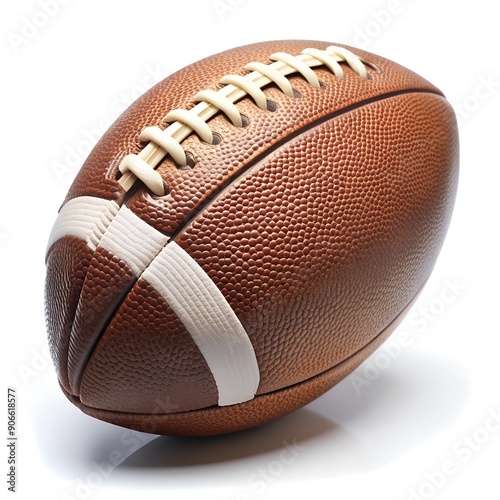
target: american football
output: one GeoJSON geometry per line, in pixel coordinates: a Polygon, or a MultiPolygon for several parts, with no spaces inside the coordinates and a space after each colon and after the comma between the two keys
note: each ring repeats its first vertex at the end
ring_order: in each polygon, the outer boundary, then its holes
{"type": "Polygon", "coordinates": [[[297,40],[265,42],[233,49],[196,62],[160,82],[131,105],[107,131],[84,162],[59,210],[47,247],[45,305],[49,344],[61,388],[68,399],[86,414],[117,425],[155,434],[188,436],[222,434],[254,427],[289,413],[316,399],[353,371],[385,341],[401,321],[428,280],[443,243],[452,213],[458,181],[459,145],[455,114],[442,92],[425,79],[394,62],[362,50],[326,42],[297,40]]]}

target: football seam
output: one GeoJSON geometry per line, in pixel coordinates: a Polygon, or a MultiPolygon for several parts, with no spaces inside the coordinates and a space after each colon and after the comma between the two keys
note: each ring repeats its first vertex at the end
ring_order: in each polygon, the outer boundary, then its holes
{"type": "Polygon", "coordinates": [[[208,207],[233,183],[262,161],[268,156],[306,132],[319,126],[342,115],[370,104],[402,95],[417,93],[424,93],[434,95],[445,98],[443,94],[428,89],[416,88],[395,91],[366,99],[332,112],[317,119],[290,133],[258,155],[231,175],[215,190],[193,208],[176,230],[171,233],[165,233],[172,240],[182,233],[190,223],[194,220],[208,207]]]}

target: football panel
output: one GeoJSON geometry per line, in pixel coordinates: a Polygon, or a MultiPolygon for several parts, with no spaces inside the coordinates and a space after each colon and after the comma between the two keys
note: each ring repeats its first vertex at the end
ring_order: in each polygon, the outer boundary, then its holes
{"type": "Polygon", "coordinates": [[[74,236],[66,236],[53,244],[46,260],[46,268],[47,272],[45,284],[45,311],[48,340],[52,359],[54,363],[60,384],[68,391],[71,391],[70,387],[67,364],[70,335],[82,288],[88,268],[92,259],[92,253],[84,240],[74,236]]]}
{"type": "Polygon", "coordinates": [[[161,404],[163,395],[159,397],[160,403],[152,414],[114,411],[108,411],[86,405],[82,401],[63,390],[70,401],[90,416],[121,426],[144,432],[163,435],[200,436],[216,435],[248,429],[276,419],[302,407],[320,396],[348,375],[383,343],[400,323],[415,301],[415,297],[391,324],[364,348],[338,365],[323,373],[306,381],[284,389],[256,397],[248,402],[229,406],[212,406],[199,410],[176,412],[179,408],[167,397],[167,404],[161,404]]]}
{"type": "Polygon", "coordinates": [[[217,405],[218,397],[217,386],[204,358],[187,330],[175,313],[153,287],[140,278],[133,287],[100,339],[83,374],[80,392],[81,403],[87,406],[113,411],[157,413],[173,413],[217,405]]]}
{"type": "Polygon", "coordinates": [[[174,241],[193,257],[219,288],[238,317],[252,342],[260,370],[259,395],[298,383],[327,370],[366,345],[395,318],[429,277],[442,244],[451,214],[457,183],[458,149],[455,118],[445,98],[427,93],[409,93],[366,105],[320,125],[289,142],[259,163],[220,194],[174,241]]]}
{"type": "MultiPolygon", "coordinates": [[[[169,239],[154,229],[132,213],[126,206],[122,206],[102,234],[87,271],[83,285],[70,336],[68,355],[68,373],[73,394],[78,395],[81,377],[88,358],[100,336],[123,298],[140,275],[169,239]]],[[[82,198],[77,198],[67,203],[69,204],[82,198]]]]}
{"type": "Polygon", "coordinates": [[[104,248],[98,247],[94,253],[84,280],[69,336],[69,341],[67,358],[69,383],[73,394],[78,395],[82,371],[85,367],[89,357],[92,352],[96,342],[116,308],[121,302],[124,296],[136,279],[127,264],[104,248]]]}

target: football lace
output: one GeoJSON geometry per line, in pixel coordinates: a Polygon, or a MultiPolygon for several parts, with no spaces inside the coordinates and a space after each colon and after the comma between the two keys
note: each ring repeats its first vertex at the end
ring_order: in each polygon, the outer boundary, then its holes
{"type": "Polygon", "coordinates": [[[287,96],[295,97],[294,89],[287,76],[299,74],[314,88],[320,88],[321,84],[316,74],[311,68],[325,66],[339,79],[343,79],[344,73],[341,63],[346,63],[360,78],[369,79],[367,65],[377,70],[377,66],[342,47],[331,46],[324,50],[309,48],[303,50],[300,55],[296,56],[281,52],[273,54],[268,58],[274,62],[268,65],[258,62],[252,62],[246,65],[244,69],[250,72],[246,76],[226,75],[219,81],[223,86],[219,91],[203,90],[194,96],[193,101],[198,104],[189,110],[179,109],[170,111],[162,121],[168,125],[164,130],[157,126],[145,127],[138,138],[147,144],[139,154],[128,154],[120,161],[119,170],[122,174],[118,181],[122,188],[127,192],[138,179],[143,182],[154,195],[163,196],[168,193],[168,186],[156,169],[168,153],[180,168],[192,166],[192,162],[182,147],[181,142],[194,132],[205,143],[214,144],[217,139],[207,121],[221,111],[235,127],[244,127],[248,123],[240,113],[235,103],[249,95],[261,110],[272,109],[262,88],[273,83],[287,96]]]}

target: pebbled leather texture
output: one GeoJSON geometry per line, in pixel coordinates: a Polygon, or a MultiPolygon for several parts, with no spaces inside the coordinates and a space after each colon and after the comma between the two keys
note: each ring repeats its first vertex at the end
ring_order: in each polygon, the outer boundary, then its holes
{"type": "MultiPolygon", "coordinates": [[[[180,170],[167,156],[158,169],[171,191],[164,197],[154,197],[141,185],[126,202],[129,208],[151,226],[169,236],[196,260],[221,291],[249,335],[257,357],[261,380],[255,400],[222,410],[217,408],[217,388],[206,362],[178,317],[154,290],[115,256],[98,247],[94,254],[79,238],[65,237],[50,247],[47,257],[46,311],[50,345],[61,385],[68,397],[90,415],[137,429],[156,414],[180,416],[166,420],[159,433],[212,434],[249,427],[286,413],[320,395],[356,366],[416,295],[431,273],[450,221],[458,179],[458,137],[454,113],[441,92],[421,77],[386,59],[355,49],[349,49],[380,67],[381,72],[370,69],[370,80],[362,79],[346,66],[343,81],[325,69],[314,69],[323,86],[316,90],[298,75],[290,78],[297,97],[289,98],[271,84],[264,91],[268,100],[276,104],[276,111],[262,111],[248,97],[236,105],[248,121],[248,127],[235,128],[220,114],[207,123],[222,138],[219,145],[208,145],[192,134],[181,144],[197,162],[191,170],[180,170]],[[264,405],[278,405],[266,412],[264,405]]],[[[306,41],[260,43],[222,53],[189,66],[161,82],[130,107],[106,133],[87,160],[66,197],[97,196],[123,203],[126,197],[116,181],[118,164],[123,155],[140,151],[139,133],[145,126],[158,125],[171,109],[193,107],[191,97],[201,90],[221,88],[218,82],[225,74],[246,74],[242,68],[251,61],[269,63],[269,55],[279,51],[297,55],[306,47],[326,48],[331,43],[306,41]]]]}
{"type": "Polygon", "coordinates": [[[387,328],[365,347],[338,365],[299,384],[258,396],[246,403],[222,407],[210,406],[199,410],[179,411],[172,402],[169,396],[157,397],[155,411],[149,414],[100,409],[82,404],[81,400],[63,390],[67,398],[84,412],[94,417],[139,431],[156,434],[188,436],[213,435],[239,431],[265,423],[287,414],[309,403],[324,393],[349,374],[384,342],[397,327],[415,300],[415,298],[387,328]]]}

